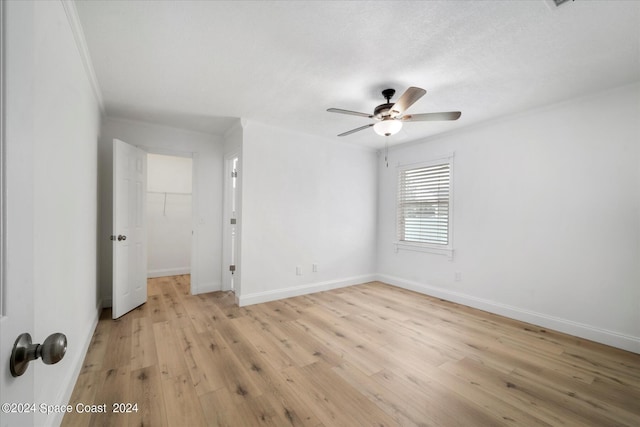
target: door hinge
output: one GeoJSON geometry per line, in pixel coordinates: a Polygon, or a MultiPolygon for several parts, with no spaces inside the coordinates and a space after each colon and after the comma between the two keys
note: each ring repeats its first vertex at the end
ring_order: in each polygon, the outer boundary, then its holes
{"type": "Polygon", "coordinates": [[[231,177],[233,178],[237,178],[237,170],[233,170],[231,173],[231,177]]]}
{"type": "Polygon", "coordinates": [[[229,268],[229,270],[233,275],[236,269],[236,266],[234,265],[230,265],[229,268]]]}
{"type": "Polygon", "coordinates": [[[230,220],[230,224],[235,225],[236,223],[236,218],[231,218],[230,220]]]}

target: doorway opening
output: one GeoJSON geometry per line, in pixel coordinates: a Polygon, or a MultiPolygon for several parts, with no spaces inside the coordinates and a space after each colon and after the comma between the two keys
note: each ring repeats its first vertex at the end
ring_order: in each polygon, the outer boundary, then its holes
{"type": "MultiPolygon", "coordinates": [[[[171,279],[171,277],[191,274],[192,266],[193,228],[193,158],[161,154],[147,153],[147,245],[148,249],[147,268],[147,278],[164,278],[171,279]]],[[[156,282],[162,284],[163,279],[156,282]]]]}

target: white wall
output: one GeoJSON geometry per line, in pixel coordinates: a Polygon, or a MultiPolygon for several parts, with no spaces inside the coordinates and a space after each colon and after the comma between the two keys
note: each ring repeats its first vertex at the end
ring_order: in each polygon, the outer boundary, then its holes
{"type": "Polygon", "coordinates": [[[374,270],[376,209],[376,152],[348,144],[279,129],[252,122],[245,123],[243,128],[242,167],[242,249],[242,282],[239,302],[243,305],[336,287],[365,282],[372,279],[374,270]],[[301,266],[302,275],[296,275],[296,266],[301,266]],[[312,272],[313,263],[318,264],[318,272],[312,272]]]}
{"type": "MultiPolygon", "coordinates": [[[[33,215],[34,223],[34,292],[35,326],[33,336],[35,342],[42,342],[50,333],[64,332],[68,339],[68,348],[64,359],[56,365],[47,366],[39,361],[32,363],[29,369],[35,371],[35,402],[46,402],[50,404],[66,404],[73,389],[97,320],[99,299],[97,289],[97,144],[100,120],[100,110],[62,2],[36,2],[34,9],[35,44],[24,55],[34,54],[35,66],[33,86],[34,102],[34,155],[33,159],[34,181],[33,215]]],[[[57,424],[63,415],[35,413],[35,425],[57,424]]]]}
{"type": "Polygon", "coordinates": [[[188,194],[192,193],[192,159],[188,157],[148,153],[147,156],[147,191],[152,192],[168,192],[188,194]]]}
{"type": "Polygon", "coordinates": [[[190,273],[191,267],[192,223],[192,158],[172,156],[149,153],[147,157],[147,209],[148,277],[159,277],[190,273]]]}
{"type": "Polygon", "coordinates": [[[378,270],[387,282],[588,338],[640,352],[640,120],[640,85],[636,84],[514,116],[392,150],[388,169],[379,161],[379,219],[378,270]],[[453,231],[454,259],[450,261],[444,256],[418,252],[394,251],[395,225],[396,165],[428,160],[455,151],[453,231]],[[461,281],[455,281],[455,272],[461,273],[461,281]]]}
{"type": "Polygon", "coordinates": [[[116,138],[154,153],[172,155],[184,155],[192,157],[194,170],[193,185],[194,210],[193,214],[194,226],[191,279],[193,294],[217,290],[221,289],[221,258],[222,238],[221,233],[223,144],[222,137],[146,123],[106,117],[103,121],[99,146],[100,218],[101,231],[100,252],[100,280],[102,291],[102,296],[107,306],[111,303],[112,265],[111,244],[110,239],[112,224],[112,140],[116,138]]]}

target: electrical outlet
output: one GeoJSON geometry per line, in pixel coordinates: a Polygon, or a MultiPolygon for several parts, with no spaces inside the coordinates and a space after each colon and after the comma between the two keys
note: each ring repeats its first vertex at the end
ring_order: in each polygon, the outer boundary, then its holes
{"type": "Polygon", "coordinates": [[[460,282],[462,280],[461,276],[461,272],[455,272],[455,280],[456,282],[460,282]]]}
{"type": "Polygon", "coordinates": [[[302,276],[302,267],[300,266],[296,266],[296,275],[300,276],[301,274],[302,276]]]}
{"type": "Polygon", "coordinates": [[[318,272],[318,264],[314,264],[316,263],[312,264],[312,272],[318,272]]]}

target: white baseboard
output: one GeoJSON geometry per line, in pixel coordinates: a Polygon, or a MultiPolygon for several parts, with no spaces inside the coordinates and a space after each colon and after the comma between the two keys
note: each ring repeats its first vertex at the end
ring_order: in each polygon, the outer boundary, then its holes
{"type": "MultiPolygon", "coordinates": [[[[60,389],[62,392],[58,401],[60,405],[65,405],[69,403],[75,386],[83,366],[83,364],[99,320],[102,307],[102,302],[99,302],[96,308],[96,313],[91,326],[88,330],[84,340],[81,344],[81,351],[76,352],[76,357],[72,362],[74,367],[72,375],[67,377],[67,383],[63,385],[60,389]]],[[[49,415],[45,425],[61,425],[65,413],[58,411],[60,412],[54,412],[49,415]]]]}
{"type": "Polygon", "coordinates": [[[379,281],[402,288],[472,307],[514,319],[544,327],[629,351],[640,354],[640,337],[633,336],[541,313],[457,292],[431,286],[389,275],[379,274],[376,277],[379,281]]]}
{"type": "Polygon", "coordinates": [[[320,282],[280,289],[241,295],[237,296],[239,306],[244,306],[282,299],[324,291],[364,283],[377,280],[377,275],[363,275],[354,277],[330,281],[320,282]]]}
{"type": "Polygon", "coordinates": [[[191,270],[190,267],[176,267],[178,268],[159,269],[153,270],[149,270],[147,274],[147,278],[152,278],[172,276],[190,274],[191,270]]]}

